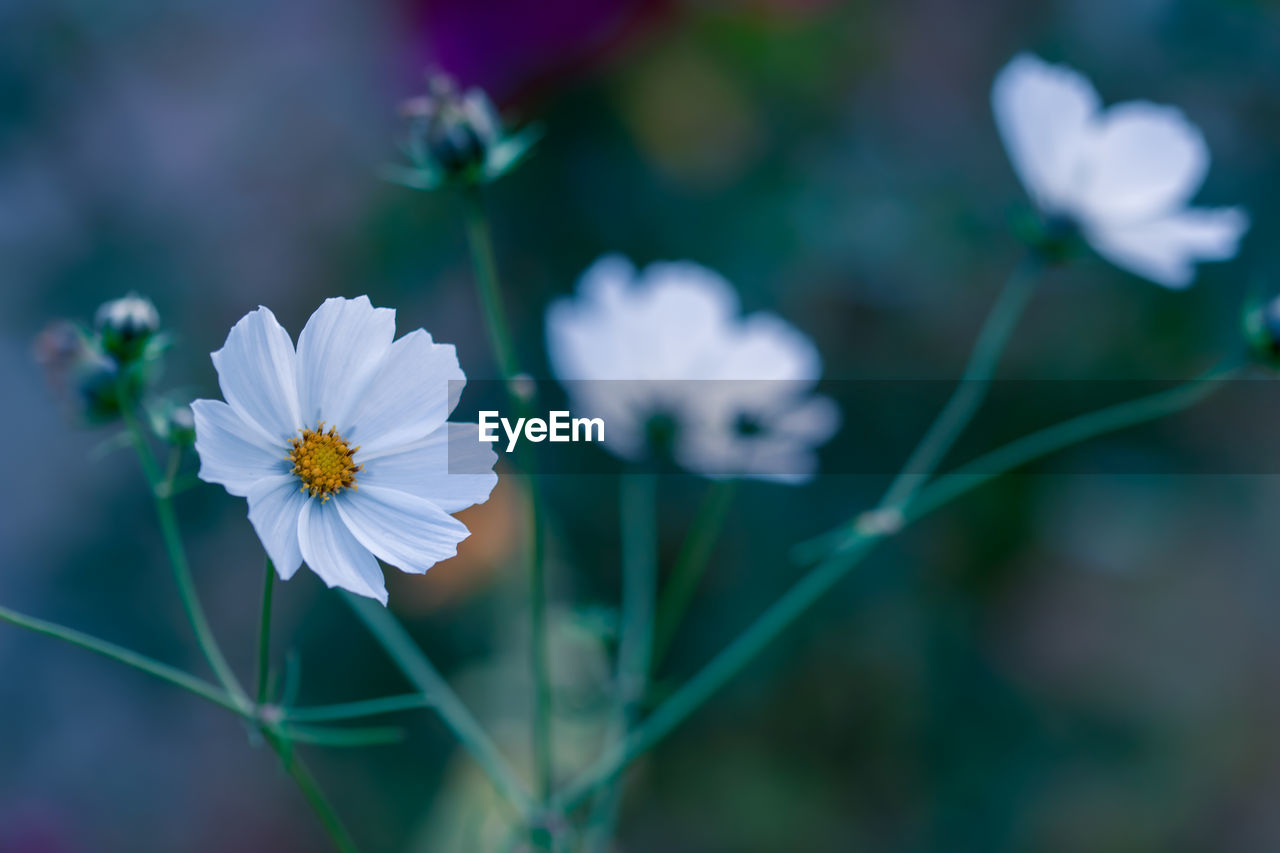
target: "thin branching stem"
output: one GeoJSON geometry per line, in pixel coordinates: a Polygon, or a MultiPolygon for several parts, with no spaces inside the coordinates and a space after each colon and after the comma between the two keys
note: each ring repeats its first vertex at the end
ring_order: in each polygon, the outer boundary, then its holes
{"type": "Polygon", "coordinates": [[[706,570],[713,550],[728,515],[736,489],[736,480],[721,480],[711,484],[692,522],[663,587],[657,610],[651,670],[657,670],[669,650],[706,570]]]}
{"type": "Polygon", "coordinates": [[[184,610],[202,653],[218,680],[234,700],[247,708],[251,703],[222,652],[210,627],[199,598],[187,559],[171,497],[164,487],[165,480],[133,410],[134,403],[121,383],[121,411],[126,426],[136,450],[152,495],[165,549],[184,610]]]}
{"type": "MultiPolygon", "coordinates": [[[[573,809],[617,776],[629,763],[655,745],[727,683],[853,567],[859,563],[886,534],[852,526],[830,553],[729,645],[618,744],[608,749],[598,762],[563,791],[557,803],[566,810],[573,809]]],[[[903,524],[913,522],[1002,475],[1038,459],[1091,438],[1173,414],[1203,400],[1242,370],[1230,365],[1173,388],[1083,415],[1031,434],[980,457],[919,490],[902,509],[903,524]]]]}
{"type": "Polygon", "coordinates": [[[309,769],[292,747],[292,743],[273,730],[264,730],[264,736],[279,758],[284,769],[294,781],[320,822],[339,853],[358,853],[358,849],[350,834],[309,769]]]}
{"type": "Polygon", "coordinates": [[[443,721],[486,773],[497,791],[519,821],[527,819],[533,812],[530,796],[489,736],[404,628],[389,610],[373,600],[345,592],[341,595],[410,682],[420,691],[424,703],[435,709],[443,721]]]}
{"type": "MultiPolygon", "coordinates": [[[[532,735],[537,791],[543,806],[549,802],[555,782],[549,640],[547,626],[547,596],[545,570],[544,511],[543,500],[531,458],[526,458],[521,465],[529,490],[529,565],[531,634],[530,659],[534,688],[532,735]]],[[[519,391],[517,384],[522,377],[503,303],[490,227],[479,186],[465,191],[467,236],[480,300],[491,345],[509,398],[515,410],[523,414],[528,411],[528,398],[519,391]]]]}
{"type": "MultiPolygon", "coordinates": [[[[621,527],[622,577],[621,616],[616,681],[617,699],[613,724],[613,738],[621,743],[638,720],[647,690],[652,661],[658,573],[657,537],[657,476],[651,473],[629,472],[621,476],[619,498],[621,527]]],[[[600,791],[589,818],[586,834],[588,850],[603,851],[608,849],[613,835],[621,799],[622,781],[620,774],[600,791]]]]}
{"type": "Polygon", "coordinates": [[[944,406],[905,463],[881,502],[882,506],[899,507],[926,483],[975,414],[985,397],[1005,346],[1032,296],[1043,265],[1036,253],[1030,253],[1012,271],[983,325],[958,384],[944,406]]]}
{"type": "Polygon", "coordinates": [[[271,560],[267,557],[265,568],[262,607],[259,630],[256,701],[259,706],[266,702],[270,671],[270,644],[272,609],[275,575],[275,570],[271,560]]]}
{"type": "Polygon", "coordinates": [[[0,620],[42,635],[55,638],[127,665],[188,691],[221,707],[247,719],[252,719],[252,712],[237,702],[222,688],[167,664],[162,663],[144,655],[77,630],[0,607],[0,620]]]}
{"type": "Polygon", "coordinates": [[[414,710],[431,707],[431,700],[420,692],[400,695],[328,705],[287,709],[284,714],[285,722],[304,723],[339,721],[374,716],[409,710],[414,710]]]}

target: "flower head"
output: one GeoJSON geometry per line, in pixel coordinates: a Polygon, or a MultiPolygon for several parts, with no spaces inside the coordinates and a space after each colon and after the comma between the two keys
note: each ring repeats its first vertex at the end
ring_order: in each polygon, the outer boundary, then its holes
{"type": "Polygon", "coordinates": [[[496,109],[486,93],[474,87],[461,92],[451,78],[436,74],[428,77],[426,94],[405,100],[400,112],[409,124],[405,149],[412,166],[391,166],[386,169],[388,179],[415,189],[433,189],[448,184],[475,184],[493,181],[512,169],[526,155],[538,136],[537,129],[528,128],[513,134],[508,133],[496,109]]]}
{"type": "Polygon", "coordinates": [[[690,262],[654,263],[639,273],[627,259],[613,254],[600,259],[582,275],[577,298],[560,300],[547,314],[548,349],[553,370],[566,385],[577,413],[605,419],[607,447],[623,458],[639,461],[652,453],[656,444],[666,444],[674,460],[685,469],[710,477],[748,476],[797,483],[811,477],[817,465],[813,449],[831,437],[839,425],[839,413],[831,400],[811,393],[821,373],[821,361],[810,339],[776,316],[765,312],[742,317],[733,287],[715,272],[690,262]]]}
{"type": "Polygon", "coordinates": [[[447,422],[465,380],[452,345],[438,344],[421,328],[395,340],[395,311],[373,307],[365,297],[328,299],[315,311],[299,336],[296,350],[289,335],[265,306],[249,313],[231,329],[224,347],[212,355],[225,401],[197,400],[192,404],[201,477],[249,500],[249,518],[282,579],[289,579],[304,561],[324,582],[386,603],[387,595],[377,557],[409,573],[420,573],[455,554],[457,544],[469,534],[465,526],[449,514],[486,500],[496,482],[494,453],[476,440],[477,427],[447,422]]]}
{"type": "Polygon", "coordinates": [[[1250,222],[1240,207],[1198,208],[1187,206],[1206,176],[1210,156],[1202,134],[1177,108],[1136,100],[1103,109],[1098,95],[1086,77],[1067,67],[1049,64],[1030,54],[1016,56],[996,77],[991,96],[996,123],[1017,175],[1041,212],[1051,220],[1068,220],[1098,253],[1116,265],[1169,288],[1181,288],[1192,283],[1195,262],[1231,259],[1250,222]]]}
{"type": "Polygon", "coordinates": [[[104,303],[99,307],[95,317],[95,328],[100,336],[104,350],[113,357],[123,362],[128,362],[140,354],[149,339],[159,330],[160,324],[159,314],[151,300],[134,292],[124,297],[104,303]]]}

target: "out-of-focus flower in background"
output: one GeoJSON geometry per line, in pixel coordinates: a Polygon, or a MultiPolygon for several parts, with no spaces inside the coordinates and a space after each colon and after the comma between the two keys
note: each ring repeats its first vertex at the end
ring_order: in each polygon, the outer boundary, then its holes
{"type": "Polygon", "coordinates": [[[992,89],[992,104],[998,128],[1019,179],[1051,226],[1064,222],[1075,227],[1097,252],[1118,266],[1170,288],[1186,288],[1195,276],[1195,262],[1232,259],[1250,222],[1242,208],[1195,208],[1186,206],[1205,180],[1210,156],[1202,133],[1176,108],[1137,100],[1102,109],[1098,94],[1085,77],[1069,67],[1049,64],[1030,54],[1019,54],[999,73],[992,89]]]}
{"type": "Polygon", "coordinates": [[[450,514],[487,499],[497,479],[491,470],[497,455],[476,440],[477,428],[447,422],[465,381],[453,345],[436,344],[422,328],[395,340],[395,311],[373,307],[367,297],[329,299],[313,314],[300,335],[296,352],[291,338],[265,306],[244,316],[232,329],[223,348],[212,355],[226,401],[195,400],[196,448],[201,460],[200,477],[249,500],[249,518],[282,579],[291,578],[303,561],[328,584],[387,603],[387,593],[376,557],[416,575],[456,553],[457,544],[469,535],[467,528],[450,514]],[[450,474],[450,464],[465,465],[467,473],[450,474]]]}
{"type": "Polygon", "coordinates": [[[839,426],[839,413],[831,399],[810,394],[821,373],[821,360],[811,340],[777,316],[764,311],[741,318],[738,297],[731,285],[715,272],[691,262],[655,263],[640,272],[623,256],[609,255],[597,261],[582,275],[577,299],[563,299],[552,305],[547,314],[547,346],[553,371],[566,385],[577,414],[604,419],[606,446],[623,458],[639,461],[667,452],[682,468],[713,478],[745,476],[795,483],[808,479],[816,469],[815,447],[829,439],[839,426]]]}

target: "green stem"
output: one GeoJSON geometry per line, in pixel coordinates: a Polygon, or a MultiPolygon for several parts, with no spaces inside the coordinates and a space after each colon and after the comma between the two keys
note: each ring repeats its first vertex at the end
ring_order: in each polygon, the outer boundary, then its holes
{"type": "Polygon", "coordinates": [[[274,585],[276,572],[269,556],[266,560],[261,616],[259,630],[256,703],[260,706],[266,701],[270,669],[270,634],[274,585]]]}
{"type": "Polygon", "coordinates": [[[287,725],[278,725],[273,729],[283,740],[333,747],[360,747],[391,744],[403,741],[405,732],[402,728],[389,726],[348,728],[287,725]]]}
{"type": "Polygon", "coordinates": [[[472,188],[466,192],[466,230],[476,282],[490,342],[502,377],[507,384],[509,392],[514,392],[509,383],[520,373],[511,335],[503,306],[490,227],[479,188],[472,188]]]}
{"type": "Polygon", "coordinates": [[[285,721],[292,723],[338,721],[379,715],[408,710],[414,710],[432,706],[429,698],[420,693],[410,694],[322,706],[288,709],[285,713],[285,721]]]}
{"type": "MultiPolygon", "coordinates": [[[[185,690],[252,722],[259,723],[253,712],[217,687],[182,671],[132,651],[84,633],[0,607],[0,619],[40,634],[61,640],[135,668],[185,690]]],[[[294,756],[285,736],[269,728],[263,728],[264,735],[299,786],[339,850],[354,853],[356,848],[332,808],[324,798],[315,781],[294,756]]],[[[340,744],[328,741],[331,745],[349,745],[358,732],[342,732],[339,737],[345,736],[347,742],[340,744]]],[[[293,736],[314,737],[315,732],[293,732],[293,736]]],[[[370,734],[364,731],[364,744],[369,742],[370,734]]]]}
{"type": "Polygon", "coordinates": [[[157,497],[155,503],[165,546],[184,609],[197,639],[198,645],[220,682],[236,700],[248,704],[248,699],[216,641],[208,622],[199,598],[184,550],[175,513],[170,499],[157,497]]]}
{"type": "Polygon", "coordinates": [[[534,761],[537,775],[539,799],[544,806],[550,801],[555,784],[553,751],[551,678],[550,673],[550,648],[546,614],[547,602],[545,571],[545,535],[541,489],[530,466],[526,465],[526,477],[529,483],[530,569],[530,601],[531,639],[530,662],[535,691],[533,725],[534,761]]]}
{"type": "Polygon", "coordinates": [[[343,592],[343,597],[358,617],[379,642],[409,681],[420,691],[426,703],[435,708],[443,721],[486,773],[497,791],[514,810],[518,818],[524,819],[533,811],[530,797],[491,739],[394,616],[383,606],[372,600],[343,592]]]}
{"type": "MultiPolygon", "coordinates": [[[[647,689],[647,683],[652,661],[657,573],[657,476],[650,473],[626,473],[621,477],[619,497],[622,541],[622,606],[616,681],[618,698],[613,725],[612,738],[621,743],[638,719],[647,689]]],[[[599,796],[588,820],[587,849],[606,850],[611,842],[621,798],[621,775],[610,780],[599,796]]]]}
{"type": "Polygon", "coordinates": [[[658,607],[653,652],[653,669],[657,668],[664,659],[690,605],[707,567],[712,552],[728,514],[736,488],[736,480],[722,480],[712,484],[698,510],[677,556],[670,574],[664,585],[658,607]]]}
{"type": "Polygon", "coordinates": [[[122,386],[122,416],[138,455],[153,498],[164,545],[183,607],[200,649],[218,680],[235,701],[246,707],[250,704],[244,691],[218,645],[202,608],[187,560],[171,498],[168,494],[164,494],[162,475],[141,428],[133,412],[133,403],[122,386]]]}
{"type": "Polygon", "coordinates": [[[1210,396],[1225,382],[1238,377],[1244,368],[1238,365],[1229,365],[1212,370],[1198,378],[1157,393],[1079,416],[1030,434],[983,455],[939,478],[908,507],[906,518],[910,521],[932,512],[1001,475],[1043,457],[1091,438],[1170,415],[1190,407],[1210,396]]]}
{"type": "MultiPolygon", "coordinates": [[[[861,532],[855,527],[840,545],[767,610],[734,641],[638,726],[624,741],[607,750],[603,757],[560,795],[562,808],[571,810],[612,779],[635,758],[653,746],[702,705],[863,558],[885,534],[861,532]]],[[[997,477],[1044,456],[1094,437],[1166,416],[1189,407],[1206,398],[1226,380],[1238,374],[1240,367],[1227,367],[1168,390],[1080,416],[1032,434],[978,458],[919,491],[903,510],[904,522],[915,521],[997,477]]]]}
{"type": "Polygon", "coordinates": [[[905,503],[930,477],[974,415],[984,399],[1006,343],[1029,302],[1040,273],[1041,263],[1035,254],[1029,254],[1011,273],[982,327],[958,385],[889,488],[880,506],[897,507],[905,503]]]}
{"type": "MultiPolygon", "coordinates": [[[[530,662],[534,685],[534,710],[532,724],[533,751],[538,794],[543,805],[549,802],[555,782],[554,772],[549,638],[546,623],[547,597],[545,572],[544,511],[542,497],[537,483],[532,458],[527,458],[521,466],[529,484],[529,565],[531,637],[530,662]]],[[[509,398],[514,409],[523,414],[528,411],[528,397],[520,393],[516,384],[521,373],[503,305],[490,227],[479,186],[466,190],[466,230],[479,295],[490,341],[509,398]]]]}
{"type": "Polygon", "coordinates": [[[277,734],[269,730],[263,733],[268,742],[276,753],[286,771],[295,782],[306,800],[321,823],[339,853],[358,853],[358,849],[337,813],[324,794],[314,777],[287,740],[283,739],[277,734]]]}
{"type": "Polygon", "coordinates": [[[178,669],[133,651],[76,630],[0,607],[0,620],[32,631],[39,634],[55,638],[130,666],[192,693],[223,708],[247,719],[252,719],[252,713],[232,699],[225,690],[178,669]]]}
{"type": "Polygon", "coordinates": [[[646,691],[653,646],[655,605],[657,581],[657,476],[650,473],[627,473],[621,477],[620,504],[622,520],[622,617],[620,629],[618,660],[618,689],[622,699],[619,707],[628,719],[635,717],[646,691]]]}
{"type": "MultiPolygon", "coordinates": [[[[191,574],[172,502],[172,484],[180,457],[171,457],[168,471],[162,474],[133,410],[134,403],[123,380],[120,387],[122,417],[138,455],[153,498],[166,551],[187,617],[202,652],[230,699],[230,709],[258,723],[261,731],[303,793],[341,853],[357,853],[357,848],[308,770],[295,755],[287,735],[261,723],[253,706],[221,651],[208,623],[191,574]]],[[[94,649],[107,654],[105,649],[94,649]]]]}
{"type": "Polygon", "coordinates": [[[173,446],[170,450],[167,466],[160,486],[162,493],[166,496],[171,496],[173,493],[173,487],[182,459],[182,448],[178,446],[173,446]]]}

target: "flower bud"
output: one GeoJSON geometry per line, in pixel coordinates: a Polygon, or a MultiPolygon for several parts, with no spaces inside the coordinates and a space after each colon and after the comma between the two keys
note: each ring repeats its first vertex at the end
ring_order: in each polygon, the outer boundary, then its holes
{"type": "Polygon", "coordinates": [[[1280,367],[1280,296],[1275,296],[1265,301],[1255,304],[1246,310],[1244,318],[1244,329],[1246,338],[1253,356],[1260,361],[1273,367],[1280,367]]]}
{"type": "Polygon", "coordinates": [[[406,100],[401,106],[401,113],[409,122],[406,150],[412,163],[411,167],[389,166],[386,171],[388,179],[416,189],[433,189],[446,184],[478,184],[494,180],[512,169],[525,155],[538,135],[530,128],[509,136],[490,98],[478,87],[460,91],[453,80],[442,74],[428,77],[426,94],[406,100]]]}
{"type": "Polygon", "coordinates": [[[90,335],[77,324],[67,321],[58,321],[49,325],[37,338],[34,349],[35,358],[43,368],[49,385],[73,411],[73,416],[92,423],[102,423],[112,421],[121,415],[119,393],[121,370],[119,363],[101,349],[98,338],[90,335]]]}
{"type": "Polygon", "coordinates": [[[194,417],[192,410],[188,404],[171,404],[165,409],[158,431],[162,439],[177,447],[190,447],[194,445],[196,435],[194,417]]]}
{"type": "Polygon", "coordinates": [[[83,355],[72,368],[71,375],[72,385],[79,398],[81,415],[90,423],[103,423],[115,420],[121,415],[120,382],[121,369],[117,361],[104,353],[87,348],[83,355]]]}
{"type": "Polygon", "coordinates": [[[459,176],[483,164],[489,147],[497,142],[502,132],[501,123],[488,97],[476,88],[461,94],[451,78],[437,75],[428,79],[428,94],[405,101],[401,111],[410,121],[410,147],[417,160],[429,163],[449,177],[459,176]]]}
{"type": "Polygon", "coordinates": [[[124,297],[107,302],[100,306],[95,317],[95,326],[101,338],[104,351],[124,364],[136,359],[144,352],[147,342],[159,330],[159,315],[154,305],[150,300],[135,293],[131,293],[124,297]]]}

